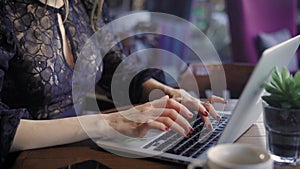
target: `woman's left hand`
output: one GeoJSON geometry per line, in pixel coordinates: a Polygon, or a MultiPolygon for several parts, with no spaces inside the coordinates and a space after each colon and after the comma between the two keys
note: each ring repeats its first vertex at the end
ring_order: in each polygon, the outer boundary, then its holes
{"type": "Polygon", "coordinates": [[[221,118],[216,111],[212,104],[216,102],[226,104],[227,100],[223,98],[214,95],[209,98],[204,102],[199,99],[192,96],[187,92],[183,89],[179,89],[169,88],[165,90],[164,89],[165,94],[169,95],[169,96],[185,106],[192,111],[197,111],[208,129],[212,129],[213,128],[210,121],[208,117],[210,115],[216,120],[221,120],[221,118]]]}

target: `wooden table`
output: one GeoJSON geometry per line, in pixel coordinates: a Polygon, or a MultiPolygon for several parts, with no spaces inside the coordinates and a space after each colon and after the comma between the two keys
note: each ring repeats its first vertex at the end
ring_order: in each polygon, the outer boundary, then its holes
{"type": "MultiPolygon", "coordinates": [[[[90,141],[86,141],[79,144],[67,145],[63,146],[33,150],[25,151],[20,154],[17,159],[14,165],[13,169],[54,169],[69,165],[74,163],[79,162],[86,160],[96,160],[114,169],[134,169],[138,168],[149,169],[183,169],[187,166],[148,158],[146,159],[134,159],[122,157],[109,153],[99,149],[94,143],[90,141]]],[[[260,116],[256,123],[251,126],[237,141],[239,143],[246,143],[265,148],[265,132],[263,123],[262,116],[260,116]]],[[[275,166],[275,169],[293,169],[300,168],[300,166],[291,167],[285,166],[275,166]]],[[[234,102],[227,105],[226,109],[232,109],[234,102]]]]}

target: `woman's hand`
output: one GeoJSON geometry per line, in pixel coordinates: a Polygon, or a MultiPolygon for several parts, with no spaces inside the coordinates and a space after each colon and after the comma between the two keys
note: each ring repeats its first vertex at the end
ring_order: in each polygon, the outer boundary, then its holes
{"type": "Polygon", "coordinates": [[[213,128],[210,121],[208,117],[210,114],[215,120],[220,120],[221,118],[216,112],[212,104],[216,102],[226,104],[227,100],[223,98],[215,96],[208,98],[206,102],[203,102],[199,99],[192,96],[184,90],[182,89],[175,89],[159,82],[154,79],[150,79],[143,84],[144,88],[144,97],[149,97],[150,93],[158,89],[163,94],[167,95],[186,107],[190,110],[199,112],[199,114],[208,129],[212,129],[213,128]]]}
{"type": "Polygon", "coordinates": [[[141,137],[147,134],[150,129],[156,129],[164,131],[171,129],[187,137],[193,130],[192,126],[188,122],[184,117],[189,118],[193,117],[193,114],[183,105],[174,100],[169,98],[168,96],[165,96],[160,99],[137,106],[127,110],[109,114],[105,115],[105,119],[112,128],[125,135],[133,137],[141,137]]]}
{"type": "Polygon", "coordinates": [[[219,121],[221,118],[217,113],[212,104],[216,102],[226,104],[227,102],[227,100],[223,98],[215,96],[210,96],[212,97],[208,98],[206,102],[203,102],[196,98],[190,95],[189,93],[182,89],[176,89],[168,87],[164,90],[165,93],[178,102],[182,104],[192,111],[198,111],[203,121],[208,129],[212,129],[213,128],[210,121],[208,117],[210,115],[215,119],[219,121]]]}

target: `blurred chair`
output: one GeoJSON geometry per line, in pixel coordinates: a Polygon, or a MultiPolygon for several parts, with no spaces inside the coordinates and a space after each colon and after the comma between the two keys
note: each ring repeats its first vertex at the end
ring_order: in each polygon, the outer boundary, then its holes
{"type": "Polygon", "coordinates": [[[282,30],[288,30],[290,36],[295,36],[297,33],[296,19],[297,17],[297,0],[225,0],[227,12],[229,17],[232,48],[233,60],[235,62],[244,62],[256,64],[258,60],[260,55],[257,46],[257,39],[260,34],[263,33],[273,36],[274,33],[276,37],[282,30]]]}

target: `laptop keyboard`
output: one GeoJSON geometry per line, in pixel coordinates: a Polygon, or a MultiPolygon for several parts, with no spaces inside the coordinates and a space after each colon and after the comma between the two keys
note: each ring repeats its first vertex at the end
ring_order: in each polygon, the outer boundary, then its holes
{"type": "Polygon", "coordinates": [[[162,151],[168,153],[189,157],[196,158],[204,152],[210,147],[216,144],[224,129],[229,119],[229,115],[224,114],[221,121],[211,120],[214,128],[213,130],[207,130],[203,123],[201,118],[199,116],[191,122],[192,126],[193,126],[194,130],[188,138],[182,136],[171,130],[165,133],[156,139],[147,144],[142,148],[147,149],[152,149],[158,151],[162,151]]]}

